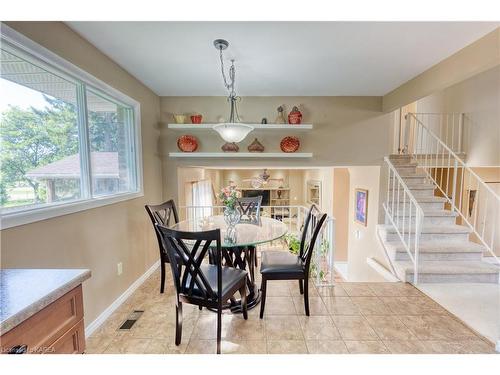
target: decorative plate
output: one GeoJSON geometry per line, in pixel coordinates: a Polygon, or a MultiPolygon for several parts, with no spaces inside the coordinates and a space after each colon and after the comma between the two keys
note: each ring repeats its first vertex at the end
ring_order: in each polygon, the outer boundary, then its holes
{"type": "Polygon", "coordinates": [[[198,142],[197,138],[191,135],[184,135],[178,138],[177,144],[178,148],[183,152],[193,152],[197,150],[198,146],[198,142]]]}
{"type": "Polygon", "coordinates": [[[280,145],[281,150],[286,153],[291,153],[295,152],[299,149],[300,145],[300,142],[298,138],[294,136],[287,136],[281,140],[280,145]]]}

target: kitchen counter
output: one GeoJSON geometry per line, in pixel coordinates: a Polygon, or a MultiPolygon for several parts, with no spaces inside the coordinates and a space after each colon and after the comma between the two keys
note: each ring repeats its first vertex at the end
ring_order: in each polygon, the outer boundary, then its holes
{"type": "Polygon", "coordinates": [[[72,290],[86,280],[91,276],[90,270],[84,269],[0,269],[0,336],[5,334],[67,293],[72,290]]]}

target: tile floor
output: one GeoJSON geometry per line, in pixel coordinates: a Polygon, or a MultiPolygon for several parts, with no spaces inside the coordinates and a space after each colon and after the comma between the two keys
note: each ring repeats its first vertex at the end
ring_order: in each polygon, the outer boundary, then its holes
{"type": "MultiPolygon", "coordinates": [[[[431,299],[409,284],[399,283],[353,283],[341,282],[332,287],[310,287],[310,317],[306,317],[296,281],[270,281],[268,285],[265,319],[259,320],[259,307],[249,310],[249,318],[246,322],[240,315],[223,314],[222,341],[222,353],[253,354],[293,354],[386,353],[494,353],[494,345],[479,336],[431,299]]],[[[87,353],[152,353],[179,354],[216,353],[216,315],[206,309],[199,311],[197,307],[184,304],[182,343],[179,347],[174,344],[175,328],[175,296],[170,276],[167,272],[167,285],[165,294],[159,294],[159,272],[155,272],[87,341],[87,353]],[[133,309],[144,309],[144,313],[130,331],[116,331],[133,309]]]]}

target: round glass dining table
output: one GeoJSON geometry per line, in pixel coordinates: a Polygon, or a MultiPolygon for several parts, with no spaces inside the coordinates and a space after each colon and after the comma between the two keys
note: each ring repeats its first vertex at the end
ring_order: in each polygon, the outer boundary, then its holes
{"type": "MultiPolygon", "coordinates": [[[[233,227],[229,227],[221,214],[216,216],[208,216],[203,218],[181,221],[170,228],[175,230],[189,232],[196,232],[220,229],[221,233],[221,238],[222,258],[225,265],[239,268],[248,271],[247,282],[248,293],[247,296],[247,305],[248,309],[255,307],[260,301],[260,295],[258,287],[255,283],[256,245],[267,243],[282,238],[287,232],[287,225],[280,221],[269,217],[261,217],[257,220],[242,220],[233,227]]],[[[231,309],[232,312],[241,312],[240,301],[233,300],[226,307],[231,309]]]]}

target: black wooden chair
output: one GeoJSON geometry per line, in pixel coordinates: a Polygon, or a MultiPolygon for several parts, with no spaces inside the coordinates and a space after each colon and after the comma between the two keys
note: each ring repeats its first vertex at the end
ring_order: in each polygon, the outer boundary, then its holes
{"type": "MultiPolygon", "coordinates": [[[[237,207],[241,215],[241,222],[255,223],[255,224],[259,223],[260,217],[260,211],[262,199],[261,195],[253,197],[246,197],[238,198],[237,201],[238,206],[237,207]]],[[[254,262],[256,267],[258,264],[256,249],[255,251],[254,262]]]]}
{"type": "Polygon", "coordinates": [[[220,354],[222,318],[222,306],[239,291],[241,298],[241,303],[244,320],[248,318],[247,308],[246,287],[247,271],[231,267],[223,267],[222,262],[220,229],[201,232],[181,232],[156,224],[156,228],[171,260],[170,264],[176,290],[176,333],[175,344],[180,345],[182,334],[182,303],[192,304],[217,310],[217,354],[220,354]],[[215,248],[215,264],[202,264],[206,254],[210,247],[215,248]],[[188,247],[185,241],[195,242],[188,247]],[[179,259],[183,262],[182,266],[178,263],[179,259]]]}
{"type": "MultiPolygon", "coordinates": [[[[145,205],[145,208],[152,222],[153,227],[157,224],[168,227],[179,222],[178,214],[175,203],[172,199],[158,205],[145,205]]],[[[160,255],[160,262],[161,278],[160,293],[164,293],[165,281],[165,263],[169,263],[169,260],[167,252],[156,229],[154,228],[155,233],[157,237],[160,255]]]]}
{"type": "Polygon", "coordinates": [[[241,221],[247,221],[254,222],[260,220],[260,209],[262,200],[262,196],[257,196],[253,197],[243,197],[237,199],[237,208],[241,215],[241,221]]]}
{"type": "Polygon", "coordinates": [[[315,205],[312,205],[308,212],[302,231],[299,255],[294,255],[287,251],[268,251],[262,252],[261,265],[262,284],[261,285],[261,301],[260,318],[263,318],[266,298],[267,280],[299,280],[299,285],[300,293],[304,295],[305,314],[309,317],[309,307],[308,288],[310,265],[311,259],[318,236],[326,220],[327,215],[321,213],[315,205]]]}

